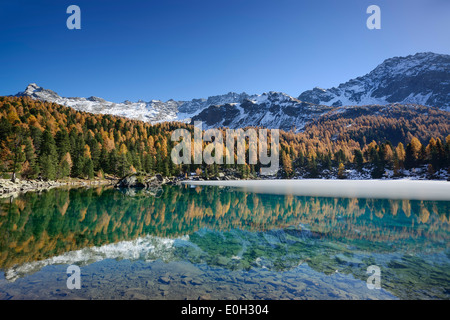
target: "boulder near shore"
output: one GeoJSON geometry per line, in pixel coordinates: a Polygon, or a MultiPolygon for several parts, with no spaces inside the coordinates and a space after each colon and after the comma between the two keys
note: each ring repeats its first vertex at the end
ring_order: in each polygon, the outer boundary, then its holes
{"type": "Polygon", "coordinates": [[[162,174],[157,174],[153,176],[144,176],[137,174],[130,174],[120,180],[114,187],[120,189],[127,188],[150,189],[163,185],[168,184],[176,184],[178,180],[175,178],[170,179],[161,175],[162,174]]]}

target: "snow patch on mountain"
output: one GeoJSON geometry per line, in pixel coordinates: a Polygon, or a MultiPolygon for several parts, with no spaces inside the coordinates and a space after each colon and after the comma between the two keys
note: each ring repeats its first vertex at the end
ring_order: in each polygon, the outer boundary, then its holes
{"type": "Polygon", "coordinates": [[[38,100],[55,103],[67,106],[79,111],[101,114],[107,114],[124,117],[135,120],[139,120],[154,123],[166,121],[175,121],[190,122],[191,118],[199,113],[211,105],[222,105],[228,103],[240,103],[247,99],[254,99],[256,95],[251,96],[245,93],[238,94],[233,92],[223,95],[212,96],[206,99],[194,99],[190,101],[181,101],[169,100],[165,102],[158,100],[131,102],[127,100],[121,103],[115,103],[96,97],[83,98],[75,97],[61,97],[54,91],[42,88],[35,83],[30,83],[23,92],[19,92],[16,96],[27,96],[38,100]]]}
{"type": "Polygon", "coordinates": [[[309,122],[328,112],[344,112],[346,109],[334,109],[346,106],[385,105],[394,103],[427,105],[450,111],[450,55],[438,54],[428,52],[402,57],[389,58],[365,76],[353,79],[336,87],[325,89],[317,87],[303,92],[297,99],[282,92],[270,92],[257,95],[230,92],[226,94],[213,96],[206,99],[194,99],[190,101],[181,101],[169,100],[165,102],[158,100],[115,103],[97,97],[81,98],[60,97],[56,92],[41,87],[34,83],[28,85],[24,92],[20,92],[15,96],[28,96],[34,99],[61,104],[85,112],[107,114],[153,123],[172,121],[191,123],[195,121],[202,121],[205,128],[229,127],[234,128],[256,126],[300,131],[309,122]]]}
{"type": "Polygon", "coordinates": [[[306,124],[334,109],[333,107],[316,105],[303,102],[284,93],[280,92],[268,92],[253,97],[237,104],[229,103],[219,106],[210,106],[192,118],[192,122],[198,121],[202,121],[204,129],[226,127],[235,129],[249,126],[262,127],[273,129],[293,130],[298,131],[302,130],[306,124]]]}
{"type": "Polygon", "coordinates": [[[394,57],[386,60],[365,76],[356,78],[332,88],[328,89],[315,88],[304,92],[298,96],[299,100],[332,106],[359,105],[398,103],[409,103],[437,107],[443,110],[450,111],[450,55],[438,54],[428,52],[402,57],[394,57]]]}

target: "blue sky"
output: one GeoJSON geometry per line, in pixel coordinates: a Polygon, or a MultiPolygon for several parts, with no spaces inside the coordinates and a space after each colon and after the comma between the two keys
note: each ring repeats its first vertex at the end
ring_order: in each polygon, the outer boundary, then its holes
{"type": "Polygon", "coordinates": [[[218,0],[100,1],[96,0],[12,1],[0,0],[0,95],[16,94],[32,82],[55,91],[62,96],[98,96],[114,102],[159,99],[187,100],[231,92],[263,93],[269,91],[281,91],[294,96],[316,86],[328,88],[367,73],[387,58],[427,51],[450,54],[450,0],[257,0],[218,0]],[[367,8],[371,3],[381,7],[381,30],[370,30],[366,28],[367,8]],[[81,8],[81,30],[70,30],[66,28],[67,8],[72,3],[81,8]]]}

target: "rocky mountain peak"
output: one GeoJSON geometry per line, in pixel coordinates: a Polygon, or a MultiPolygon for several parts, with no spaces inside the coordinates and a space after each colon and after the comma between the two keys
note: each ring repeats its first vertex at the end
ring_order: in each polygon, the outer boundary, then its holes
{"type": "Polygon", "coordinates": [[[35,83],[29,83],[24,92],[20,92],[15,96],[29,96],[35,99],[46,100],[44,101],[50,100],[54,100],[59,98],[59,95],[55,92],[51,90],[42,88],[35,83]]]}
{"type": "Polygon", "coordinates": [[[387,59],[366,75],[351,80],[336,87],[324,90],[316,88],[303,92],[298,98],[303,101],[334,106],[375,104],[402,103],[411,103],[432,106],[446,110],[450,110],[450,55],[425,52],[403,57],[395,57],[387,59]]]}
{"type": "Polygon", "coordinates": [[[28,96],[34,99],[62,104],[81,111],[115,115],[154,123],[165,121],[179,121],[190,122],[194,120],[204,121],[206,127],[233,127],[260,126],[289,130],[293,127],[302,128],[307,122],[341,106],[386,105],[393,103],[427,105],[450,111],[450,55],[426,52],[402,57],[393,57],[385,60],[366,75],[352,79],[328,90],[319,87],[303,92],[297,99],[283,92],[271,91],[259,95],[234,92],[186,101],[170,100],[166,102],[156,100],[132,102],[127,100],[121,103],[110,102],[99,97],[79,98],[69,98],[61,97],[54,91],[42,88],[35,83],[30,83],[23,92],[19,92],[16,96],[28,96]]]}

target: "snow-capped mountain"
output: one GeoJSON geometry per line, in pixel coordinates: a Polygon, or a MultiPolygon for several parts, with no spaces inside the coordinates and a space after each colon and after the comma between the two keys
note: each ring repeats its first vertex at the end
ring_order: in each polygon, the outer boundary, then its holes
{"type": "Polygon", "coordinates": [[[28,96],[34,99],[61,104],[80,111],[121,116],[132,119],[155,123],[163,121],[182,121],[186,122],[203,121],[203,128],[208,128],[224,126],[234,128],[249,126],[263,126],[269,128],[281,128],[289,131],[292,127],[303,128],[306,123],[332,109],[328,106],[319,106],[309,103],[305,103],[284,93],[276,92],[264,93],[260,95],[249,95],[245,93],[238,94],[233,92],[223,95],[212,96],[206,99],[194,99],[190,101],[177,101],[171,100],[164,102],[157,100],[132,102],[128,101],[121,103],[110,102],[98,97],[80,98],[61,97],[54,91],[43,88],[32,82],[23,92],[19,92],[16,96],[28,96]]]}
{"type": "Polygon", "coordinates": [[[28,96],[32,98],[65,105],[80,111],[115,115],[153,123],[165,121],[181,121],[186,122],[203,121],[204,128],[223,127],[236,128],[250,126],[259,126],[289,130],[293,128],[300,130],[309,122],[340,106],[385,105],[393,103],[426,105],[450,111],[450,55],[430,53],[419,53],[405,57],[395,57],[386,60],[368,74],[327,90],[318,88],[303,92],[297,99],[281,92],[272,92],[255,95],[232,93],[214,96],[204,99],[194,99],[190,101],[180,101],[170,100],[165,102],[158,100],[115,103],[97,97],[81,98],[68,98],[60,96],[52,90],[45,89],[33,83],[28,85],[24,92],[20,92],[15,96],[28,96]]]}
{"type": "Polygon", "coordinates": [[[267,128],[274,128],[286,130],[294,129],[299,130],[303,129],[306,124],[335,108],[333,107],[319,105],[303,102],[286,94],[278,92],[269,92],[246,99],[240,103],[228,103],[224,105],[211,105],[192,118],[192,121],[202,121],[202,129],[221,127],[238,128],[249,126],[261,126],[267,128]]]}
{"type": "Polygon", "coordinates": [[[378,104],[383,105],[391,103],[409,103],[437,107],[443,110],[450,111],[450,55],[427,52],[403,57],[394,57],[386,60],[369,73],[330,89],[315,88],[302,93],[297,99],[312,103],[333,106],[360,105],[378,104]]]}
{"type": "Polygon", "coordinates": [[[255,97],[244,93],[239,94],[231,92],[224,95],[212,96],[206,99],[194,99],[190,101],[179,101],[169,100],[165,102],[158,100],[152,100],[148,102],[140,100],[136,102],[125,101],[121,103],[115,103],[96,97],[83,98],[75,97],[62,97],[52,90],[42,88],[34,83],[30,83],[23,92],[19,92],[16,96],[28,96],[34,99],[55,103],[71,107],[79,111],[94,113],[107,114],[126,117],[131,119],[144,121],[153,123],[165,121],[190,121],[191,118],[206,108],[211,105],[222,105],[228,103],[240,103],[247,99],[255,97]]]}
{"type": "Polygon", "coordinates": [[[147,235],[147,236],[128,241],[124,241],[98,246],[88,247],[73,251],[69,251],[61,255],[51,257],[46,259],[28,262],[21,265],[17,265],[5,271],[5,277],[7,281],[13,282],[20,278],[34,273],[49,265],[58,265],[62,264],[71,265],[79,265],[83,266],[106,259],[129,260],[133,261],[138,260],[153,261],[159,259],[163,261],[171,261],[175,259],[174,255],[174,251],[179,242],[185,242],[189,240],[188,235],[173,239],[147,235]]]}
{"type": "Polygon", "coordinates": [[[182,103],[171,100],[164,102],[157,100],[152,100],[148,102],[141,101],[135,102],[125,101],[121,103],[116,103],[107,101],[101,98],[95,97],[83,98],[75,97],[71,98],[59,96],[56,92],[41,87],[34,83],[30,83],[27,87],[24,92],[20,92],[15,96],[28,96],[34,99],[55,103],[71,107],[79,111],[94,113],[107,114],[126,117],[131,119],[154,122],[175,120],[177,117],[177,112],[178,108],[182,103]]]}
{"type": "Polygon", "coordinates": [[[223,105],[229,103],[241,103],[247,99],[253,99],[257,97],[257,95],[249,95],[245,93],[238,94],[231,91],[230,93],[222,95],[212,96],[206,99],[196,99],[186,102],[182,102],[178,109],[177,119],[181,120],[184,119],[190,118],[198,114],[205,109],[210,106],[215,105],[223,105]]]}

